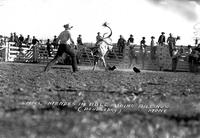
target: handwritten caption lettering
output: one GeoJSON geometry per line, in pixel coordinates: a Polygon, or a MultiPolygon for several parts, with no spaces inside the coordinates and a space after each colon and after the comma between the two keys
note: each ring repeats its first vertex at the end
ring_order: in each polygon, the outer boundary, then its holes
{"type": "MultiPolygon", "coordinates": [[[[72,102],[47,102],[47,105],[50,106],[59,106],[76,107],[77,112],[85,112],[89,111],[94,112],[107,112],[116,113],[120,113],[125,110],[131,111],[132,110],[141,110],[146,111],[152,113],[166,113],[169,108],[169,105],[164,103],[156,104],[136,104],[132,103],[128,104],[118,103],[117,104],[115,103],[111,104],[95,102],[82,102],[78,103],[72,102]]],[[[26,102],[22,102],[22,105],[31,106],[37,106],[44,105],[40,102],[30,101],[26,102]]]]}

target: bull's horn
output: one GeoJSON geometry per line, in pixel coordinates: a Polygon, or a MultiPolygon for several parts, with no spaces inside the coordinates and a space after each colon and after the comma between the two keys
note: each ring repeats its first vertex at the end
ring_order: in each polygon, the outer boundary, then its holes
{"type": "Polygon", "coordinates": [[[106,22],[102,24],[104,25],[101,25],[107,27],[108,25],[108,23],[106,22]]]}

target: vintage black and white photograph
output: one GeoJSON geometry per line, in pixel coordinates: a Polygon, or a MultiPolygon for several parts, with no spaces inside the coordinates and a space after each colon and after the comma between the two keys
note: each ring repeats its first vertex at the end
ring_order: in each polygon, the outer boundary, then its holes
{"type": "Polygon", "coordinates": [[[0,28],[0,138],[200,138],[200,0],[194,0],[0,0],[0,11],[1,15],[0,28]]]}

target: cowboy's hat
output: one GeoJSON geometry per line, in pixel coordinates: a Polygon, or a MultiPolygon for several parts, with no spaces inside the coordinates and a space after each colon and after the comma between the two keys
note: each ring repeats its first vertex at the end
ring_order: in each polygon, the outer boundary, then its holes
{"type": "Polygon", "coordinates": [[[70,24],[66,24],[63,26],[65,29],[70,29],[74,27],[69,25],[70,24]]]}
{"type": "Polygon", "coordinates": [[[155,37],[153,36],[150,37],[153,39],[155,39],[155,37]]]}

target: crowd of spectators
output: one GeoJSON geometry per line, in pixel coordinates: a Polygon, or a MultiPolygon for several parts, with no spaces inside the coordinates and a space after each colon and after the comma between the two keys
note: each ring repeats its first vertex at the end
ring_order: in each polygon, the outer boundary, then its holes
{"type": "Polygon", "coordinates": [[[24,43],[27,47],[31,47],[29,46],[34,45],[40,42],[34,35],[31,40],[30,35],[27,35],[26,39],[21,33],[19,36],[14,32],[15,33],[11,33],[9,38],[8,42],[15,42],[15,45],[20,48],[24,43]]]}
{"type": "Polygon", "coordinates": [[[190,51],[188,60],[189,62],[189,66],[190,72],[198,72],[198,67],[200,64],[200,44],[197,45],[197,46],[193,48],[190,46],[188,46],[189,51],[189,53],[190,51]]]}
{"type": "MultiPolygon", "coordinates": [[[[155,37],[153,36],[150,37],[150,57],[152,62],[156,61],[157,58],[156,55],[157,46],[163,46],[167,45],[169,50],[169,54],[172,59],[172,70],[175,71],[176,69],[177,63],[180,56],[180,55],[184,53],[184,49],[186,49],[182,46],[178,48],[176,46],[176,41],[180,39],[180,37],[175,37],[170,33],[169,32],[169,36],[166,40],[165,33],[166,32],[161,32],[160,36],[158,38],[157,42],[155,41],[155,37]]],[[[52,40],[51,39],[43,40],[38,40],[34,35],[31,39],[30,35],[27,35],[27,37],[25,37],[21,34],[18,36],[15,32],[10,34],[10,37],[8,37],[8,42],[15,42],[15,45],[20,48],[24,45],[28,47],[35,46],[33,45],[39,44],[43,44],[45,45],[48,52],[48,56],[51,57],[52,55],[52,49],[58,49],[58,48],[57,36],[54,36],[52,40]]],[[[116,44],[119,54],[120,52],[123,56],[125,54],[123,53],[127,45],[129,49],[129,53],[130,65],[132,64],[132,60],[135,59],[137,64],[137,58],[135,50],[135,46],[136,44],[134,42],[135,40],[132,34],[131,34],[127,40],[121,35],[120,35],[118,40],[116,44]]],[[[195,68],[199,65],[200,59],[200,44],[198,44],[198,40],[196,38],[195,43],[196,47],[192,46],[188,46],[188,60],[190,67],[190,71],[194,71],[198,70],[195,68]]],[[[140,55],[143,59],[145,58],[147,53],[147,48],[146,39],[147,38],[143,37],[142,38],[139,45],[140,45],[140,55]]],[[[77,38],[77,44],[75,48],[77,51],[79,46],[84,46],[83,42],[82,41],[82,37],[80,33],[77,38]]],[[[102,39],[102,37],[98,31],[96,38],[96,42],[97,42],[102,39]]],[[[1,37],[0,38],[0,45],[4,45],[6,40],[1,37]]]]}
{"type": "MultiPolygon", "coordinates": [[[[152,62],[155,62],[157,58],[156,54],[158,45],[159,46],[167,46],[168,48],[169,56],[171,57],[172,61],[172,71],[176,71],[178,60],[184,53],[185,55],[183,46],[177,47],[176,44],[177,40],[181,39],[180,38],[179,36],[175,37],[174,37],[170,32],[168,37],[166,40],[165,33],[166,32],[161,32],[161,34],[158,38],[158,40],[159,41],[155,42],[155,37],[153,36],[151,36],[150,47],[150,57],[152,62]]],[[[118,51],[120,53],[124,54],[124,50],[127,45],[129,48],[129,57],[130,63],[129,67],[131,65],[134,58],[137,62],[137,57],[135,54],[135,47],[133,35],[131,34],[127,41],[125,39],[122,35],[120,35],[117,43],[118,51]]],[[[190,71],[195,72],[198,70],[198,66],[200,63],[200,44],[198,44],[198,40],[196,40],[195,43],[197,43],[196,46],[192,47],[193,46],[188,46],[187,58],[190,65],[190,71]]],[[[142,60],[143,61],[144,61],[147,54],[147,49],[146,38],[144,37],[143,36],[140,42],[140,56],[142,60]]]]}

